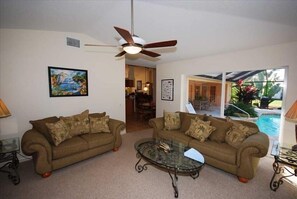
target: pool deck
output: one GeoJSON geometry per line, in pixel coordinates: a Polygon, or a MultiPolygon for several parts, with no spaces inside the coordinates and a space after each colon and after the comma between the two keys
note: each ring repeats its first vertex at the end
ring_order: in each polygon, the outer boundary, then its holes
{"type": "Polygon", "coordinates": [[[255,108],[255,110],[258,114],[258,116],[261,116],[263,114],[270,114],[274,115],[275,114],[280,115],[282,111],[281,109],[263,109],[255,108]]]}
{"type": "MultiPolygon", "coordinates": [[[[204,114],[211,115],[216,117],[220,117],[220,107],[216,106],[212,106],[209,110],[195,110],[197,114],[204,114]]],[[[281,109],[265,109],[255,108],[255,110],[258,114],[258,116],[261,116],[263,114],[272,114],[272,115],[276,114],[280,115],[282,111],[281,109]]]]}

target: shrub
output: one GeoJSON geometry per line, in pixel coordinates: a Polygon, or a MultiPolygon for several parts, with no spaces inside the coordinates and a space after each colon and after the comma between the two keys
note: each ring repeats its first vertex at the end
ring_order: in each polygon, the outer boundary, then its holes
{"type": "MultiPolygon", "coordinates": [[[[248,113],[249,113],[250,117],[256,117],[258,116],[256,111],[255,111],[253,106],[249,104],[245,104],[244,102],[240,101],[239,101],[235,103],[232,103],[237,107],[243,110],[248,113]]],[[[245,115],[242,111],[239,110],[232,106],[229,106],[225,109],[224,114],[226,116],[236,116],[244,114],[245,115]]]]}

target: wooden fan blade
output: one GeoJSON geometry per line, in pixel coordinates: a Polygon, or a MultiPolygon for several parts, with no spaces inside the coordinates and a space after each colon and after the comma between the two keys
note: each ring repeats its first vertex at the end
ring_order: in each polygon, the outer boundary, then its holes
{"type": "Polygon", "coordinates": [[[175,46],[177,44],[177,40],[171,40],[167,41],[159,42],[151,43],[144,45],[144,48],[153,48],[164,47],[175,46]]]}
{"type": "Polygon", "coordinates": [[[124,55],[125,54],[127,53],[124,51],[122,51],[122,52],[116,55],[115,57],[120,57],[124,55]]]}
{"type": "Polygon", "coordinates": [[[124,39],[130,44],[134,44],[133,38],[132,37],[130,33],[129,32],[129,31],[122,29],[118,27],[114,27],[117,31],[123,38],[124,39]]]}
{"type": "Polygon", "coordinates": [[[147,55],[151,57],[156,57],[160,56],[160,54],[150,51],[144,50],[143,49],[140,53],[147,55]]]}
{"type": "Polygon", "coordinates": [[[107,45],[93,44],[86,44],[83,46],[93,46],[106,47],[117,47],[119,46],[113,45],[107,45]]]}

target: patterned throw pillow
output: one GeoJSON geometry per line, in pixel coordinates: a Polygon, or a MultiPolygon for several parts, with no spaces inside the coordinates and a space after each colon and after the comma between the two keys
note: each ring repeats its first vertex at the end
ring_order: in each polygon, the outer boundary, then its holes
{"type": "Polygon", "coordinates": [[[109,116],[104,116],[99,118],[95,117],[89,117],[90,119],[90,133],[96,133],[103,132],[110,133],[109,125],[108,124],[109,120],[109,116]]]}
{"type": "Polygon", "coordinates": [[[165,112],[164,110],[164,130],[175,130],[180,128],[181,124],[180,116],[179,113],[165,112]]]}
{"type": "Polygon", "coordinates": [[[62,142],[70,138],[71,138],[71,136],[69,132],[69,130],[67,126],[63,120],[59,120],[58,122],[54,123],[47,123],[45,124],[47,127],[51,136],[55,146],[57,146],[62,142]]]}
{"type": "Polygon", "coordinates": [[[233,125],[231,122],[229,122],[215,118],[211,116],[206,116],[206,121],[210,121],[212,126],[216,127],[216,130],[213,132],[211,134],[209,138],[211,141],[215,141],[216,142],[221,143],[225,142],[226,133],[230,130],[233,125]]]}
{"type": "Polygon", "coordinates": [[[44,135],[48,141],[52,144],[53,144],[52,136],[50,134],[48,129],[46,125],[46,123],[54,123],[59,121],[59,118],[55,116],[54,117],[50,117],[38,120],[32,121],[29,122],[32,124],[32,125],[34,129],[35,129],[44,135]]]}
{"type": "Polygon", "coordinates": [[[225,141],[230,145],[238,149],[244,140],[250,136],[259,132],[260,131],[256,128],[249,127],[239,123],[239,122],[234,121],[229,118],[227,118],[227,121],[229,121],[233,123],[233,125],[231,129],[226,133],[225,141]]]}
{"type": "Polygon", "coordinates": [[[89,119],[88,114],[89,116],[89,110],[87,110],[79,114],[67,117],[60,117],[60,119],[61,119],[65,122],[68,127],[70,131],[70,135],[72,136],[76,136],[77,135],[89,133],[90,128],[89,123],[89,119]]]}
{"type": "Polygon", "coordinates": [[[207,122],[200,120],[197,116],[195,119],[191,119],[191,123],[190,127],[185,133],[185,134],[190,136],[196,139],[201,142],[204,142],[216,128],[210,125],[210,121],[205,121],[207,122]]]}
{"type": "Polygon", "coordinates": [[[249,136],[250,136],[259,132],[259,130],[256,124],[251,122],[245,121],[239,121],[233,120],[229,117],[226,117],[226,119],[227,121],[232,123],[233,125],[234,126],[242,128],[244,128],[240,126],[243,126],[249,129],[248,130],[246,133],[248,137],[249,136]]]}

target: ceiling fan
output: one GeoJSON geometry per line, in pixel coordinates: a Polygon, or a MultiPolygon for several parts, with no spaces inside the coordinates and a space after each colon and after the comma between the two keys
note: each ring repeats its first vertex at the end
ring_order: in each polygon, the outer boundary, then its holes
{"type": "MultiPolygon", "coordinates": [[[[134,33],[134,27],[133,6],[133,0],[131,0],[131,33],[128,31],[124,29],[115,26],[116,31],[121,35],[122,39],[118,40],[123,50],[123,51],[119,53],[114,57],[120,57],[126,54],[126,53],[131,54],[136,54],[141,53],[151,57],[157,57],[161,55],[159,54],[151,51],[145,50],[149,48],[154,48],[169,47],[174,46],[177,44],[177,40],[171,40],[158,42],[150,43],[146,44],[144,40],[136,35],[134,33]]],[[[116,47],[118,46],[110,45],[103,45],[89,44],[85,44],[85,46],[99,46],[112,47],[116,47]]]]}

